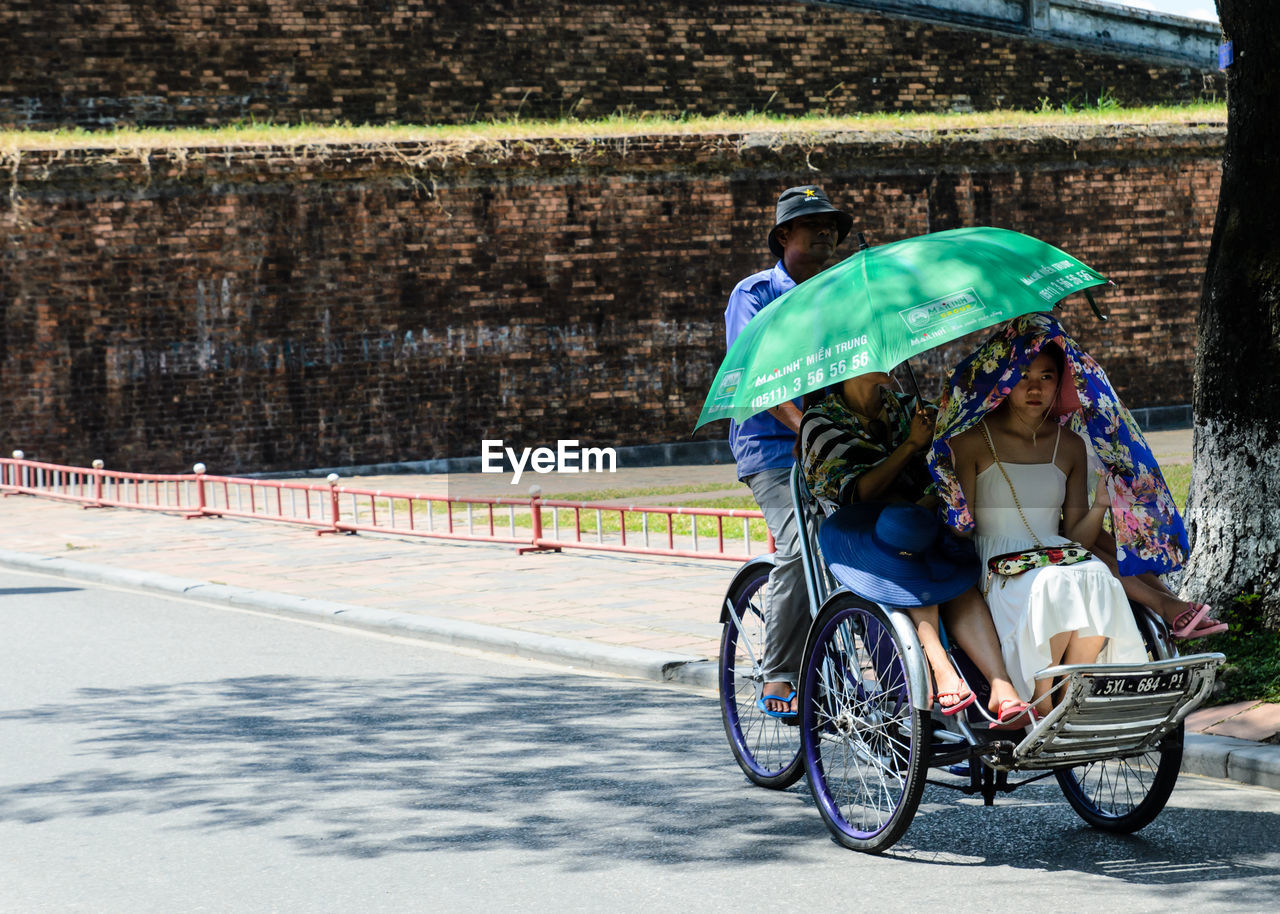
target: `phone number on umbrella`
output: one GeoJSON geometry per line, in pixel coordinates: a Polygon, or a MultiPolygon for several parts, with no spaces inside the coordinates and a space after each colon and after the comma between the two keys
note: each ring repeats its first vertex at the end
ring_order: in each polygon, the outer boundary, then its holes
{"type": "Polygon", "coordinates": [[[803,392],[818,389],[829,379],[833,381],[842,380],[852,372],[867,368],[870,360],[869,353],[864,351],[846,359],[840,359],[822,367],[809,371],[805,377],[796,376],[791,382],[789,392],[787,383],[780,384],[755,396],[751,402],[751,406],[758,410],[768,409],[786,400],[792,399],[803,392]]]}

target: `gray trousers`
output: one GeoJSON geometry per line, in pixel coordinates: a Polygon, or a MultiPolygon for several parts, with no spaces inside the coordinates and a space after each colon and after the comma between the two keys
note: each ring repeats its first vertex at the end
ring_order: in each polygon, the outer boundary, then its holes
{"type": "Polygon", "coordinates": [[[789,486],[790,468],[763,470],[744,479],[764,515],[768,527],[775,540],[776,564],[770,576],[764,604],[765,638],[763,669],[766,681],[788,681],[796,685],[811,618],[794,513],[789,486]]]}

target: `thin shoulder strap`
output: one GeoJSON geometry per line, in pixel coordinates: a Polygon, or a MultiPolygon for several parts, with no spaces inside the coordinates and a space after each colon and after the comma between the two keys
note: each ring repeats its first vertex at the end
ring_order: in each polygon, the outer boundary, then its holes
{"type": "Polygon", "coordinates": [[[1057,433],[1055,440],[1055,445],[1052,457],[1050,462],[1056,464],[1056,455],[1060,441],[1062,426],[1058,424],[1057,433]]]}
{"type": "Polygon", "coordinates": [[[984,438],[987,444],[995,462],[999,462],[998,454],[996,452],[992,438],[990,434],[984,418],[980,422],[983,432],[984,438]]]}

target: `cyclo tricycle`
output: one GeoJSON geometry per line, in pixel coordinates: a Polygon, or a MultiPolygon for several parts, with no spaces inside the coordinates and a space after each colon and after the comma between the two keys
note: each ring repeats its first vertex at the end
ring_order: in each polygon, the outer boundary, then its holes
{"type": "MultiPolygon", "coordinates": [[[[1131,604],[1149,655],[1146,663],[1054,666],[1036,676],[1057,680],[1060,700],[1053,710],[1022,732],[990,728],[975,707],[950,717],[931,710],[929,667],[908,614],[866,599],[834,580],[823,561],[818,531],[822,517],[797,465],[790,484],[812,620],[798,682],[799,714],[791,721],[766,715],[756,705],[763,689],[764,597],[773,556],[753,558],[737,571],[722,606],[723,631],[719,659],[719,692],[723,720],[733,753],[749,779],[760,786],[784,790],[805,774],[818,810],[837,841],[849,848],[878,854],[900,840],[918,808],[926,782],[980,796],[989,807],[996,795],[1053,776],[1074,810],[1091,825],[1110,832],[1131,833],[1153,821],[1174,791],[1183,753],[1184,718],[1210,694],[1222,653],[1205,653],[1179,657],[1163,620],[1146,606],[1131,604]],[[929,780],[929,770],[968,765],[968,779],[929,780]]],[[[956,645],[949,652],[982,702],[985,680],[956,645]]]]}

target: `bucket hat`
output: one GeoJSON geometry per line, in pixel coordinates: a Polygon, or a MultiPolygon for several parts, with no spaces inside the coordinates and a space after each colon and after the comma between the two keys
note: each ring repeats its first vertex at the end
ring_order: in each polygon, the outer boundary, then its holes
{"type": "Polygon", "coordinates": [[[824,522],[818,535],[823,555],[834,577],[857,594],[882,605],[903,608],[932,605],[954,598],[978,582],[980,569],[973,544],[946,531],[929,510],[913,503],[863,503],[843,507],[824,522]]]}
{"type": "Polygon", "coordinates": [[[822,188],[815,185],[807,185],[789,188],[780,195],[777,202],[775,224],[768,236],[768,244],[772,253],[781,260],[783,253],[783,248],[776,236],[778,229],[788,222],[803,215],[829,213],[836,215],[838,230],[837,245],[847,236],[853,225],[853,217],[836,208],[822,188]]]}

